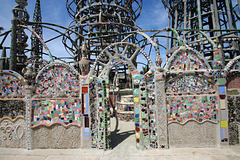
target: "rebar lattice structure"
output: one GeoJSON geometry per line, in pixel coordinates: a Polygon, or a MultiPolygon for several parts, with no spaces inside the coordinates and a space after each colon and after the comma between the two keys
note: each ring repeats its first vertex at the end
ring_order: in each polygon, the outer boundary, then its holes
{"type": "MultiPolygon", "coordinates": [[[[214,57],[214,47],[208,42],[206,37],[208,37],[212,40],[218,44],[218,46],[221,50],[220,52],[221,62],[223,65],[236,56],[239,55],[239,37],[234,31],[237,27],[236,21],[238,18],[238,16],[234,10],[232,9],[237,8],[232,6],[232,0],[163,0],[163,3],[169,14],[169,19],[168,26],[178,31],[178,33],[183,41],[184,39],[185,44],[189,45],[200,51],[203,56],[208,59],[209,64],[213,63],[214,57]]],[[[170,48],[178,46],[176,39],[171,39],[167,47],[170,48]]],[[[171,52],[168,52],[167,58],[171,57],[171,52]]],[[[172,37],[177,38],[175,34],[172,32],[172,37]]]]}
{"type": "MultiPolygon", "coordinates": [[[[84,40],[85,39],[88,52],[87,58],[90,62],[94,62],[97,57],[103,49],[113,43],[120,42],[127,36],[124,34],[128,34],[132,31],[135,31],[137,28],[135,21],[139,16],[142,8],[142,0],[133,0],[129,1],[123,0],[93,0],[89,1],[85,0],[67,0],[67,9],[70,16],[73,20],[69,26],[69,28],[73,29],[85,37],[79,37],[68,31],[68,36],[72,38],[68,44],[69,39],[63,39],[63,41],[68,51],[69,51],[73,54],[75,62],[75,68],[79,68],[78,63],[82,58],[80,47],[81,47],[84,40]]],[[[136,37],[137,36],[133,35],[124,40],[131,43],[135,42],[136,37]]],[[[97,72],[102,69],[100,66],[97,66],[97,72]]],[[[122,71],[126,72],[127,68],[123,68],[122,71]]],[[[104,57],[102,57],[102,61],[105,62],[104,57]]],[[[132,54],[129,50],[128,55],[132,54]]]]}
{"type": "MultiPolygon", "coordinates": [[[[32,34],[31,37],[31,57],[34,62],[33,61],[34,65],[33,63],[36,72],[39,67],[40,63],[39,61],[42,57],[43,50],[43,46],[38,37],[34,34],[32,34]]],[[[42,22],[41,9],[40,4],[40,0],[36,0],[35,8],[33,16],[33,22],[42,22]]],[[[42,38],[43,31],[42,29],[42,25],[37,23],[35,24],[33,24],[32,29],[42,38]]]]}
{"type": "Polygon", "coordinates": [[[10,69],[18,72],[21,73],[22,69],[26,66],[25,64],[27,57],[24,52],[24,49],[28,46],[26,42],[27,42],[28,37],[24,31],[24,29],[16,24],[20,23],[18,22],[24,23],[28,21],[29,19],[29,15],[25,8],[25,7],[28,4],[26,0],[15,0],[18,4],[12,10],[14,18],[12,21],[12,33],[10,57],[10,69]]]}

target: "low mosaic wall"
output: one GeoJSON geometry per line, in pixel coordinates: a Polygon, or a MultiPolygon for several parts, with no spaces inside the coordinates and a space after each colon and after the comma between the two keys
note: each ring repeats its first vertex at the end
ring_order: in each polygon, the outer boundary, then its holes
{"type": "Polygon", "coordinates": [[[33,129],[33,140],[34,138],[33,147],[34,149],[41,148],[39,149],[52,148],[60,149],[75,148],[80,148],[81,146],[81,128],[77,126],[71,126],[66,128],[61,125],[57,124],[54,125],[50,127],[41,126],[37,128],[33,129]]]}
{"type": "Polygon", "coordinates": [[[54,99],[50,100],[33,100],[32,103],[32,127],[34,127],[40,125],[46,125],[48,126],[56,123],[60,123],[67,126],[68,125],[76,125],[81,126],[81,115],[82,117],[81,111],[81,107],[80,100],[78,99],[57,99],[59,100],[54,99]]]}
{"type": "Polygon", "coordinates": [[[23,116],[20,116],[16,118],[12,120],[13,119],[7,118],[6,117],[1,119],[0,120],[0,147],[9,148],[26,148],[26,134],[27,129],[26,122],[23,116]]]}
{"type": "Polygon", "coordinates": [[[177,147],[175,148],[182,147],[216,147],[216,146],[218,142],[217,135],[219,134],[218,127],[219,124],[217,124],[210,122],[198,123],[195,121],[188,121],[188,122],[184,124],[172,123],[168,125],[169,141],[170,148],[171,147],[177,147]]]}

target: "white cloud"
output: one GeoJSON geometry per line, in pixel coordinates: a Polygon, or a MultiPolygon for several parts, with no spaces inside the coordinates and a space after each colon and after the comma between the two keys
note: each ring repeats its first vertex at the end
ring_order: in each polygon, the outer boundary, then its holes
{"type": "Polygon", "coordinates": [[[141,14],[137,21],[137,25],[138,25],[143,29],[161,29],[167,27],[167,20],[168,22],[167,14],[168,16],[167,12],[164,7],[161,1],[159,0],[148,0],[148,2],[144,1],[143,4],[143,9],[141,14]]]}

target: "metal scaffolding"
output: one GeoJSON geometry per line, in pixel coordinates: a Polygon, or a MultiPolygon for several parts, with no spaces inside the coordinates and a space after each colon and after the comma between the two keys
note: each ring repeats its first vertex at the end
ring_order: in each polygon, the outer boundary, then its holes
{"type": "MultiPolygon", "coordinates": [[[[193,47],[197,50],[206,58],[211,65],[214,59],[214,46],[210,44],[206,37],[208,37],[216,43],[221,50],[221,59],[223,66],[229,61],[233,58],[240,54],[239,51],[239,34],[234,31],[237,27],[236,21],[239,19],[239,16],[235,10],[238,6],[233,6],[231,0],[162,0],[169,15],[168,27],[170,27],[178,31],[179,36],[183,39],[184,43],[193,47]]],[[[167,48],[169,49],[173,47],[176,48],[178,45],[176,39],[169,39],[167,48]]],[[[168,58],[171,56],[172,50],[166,53],[168,58]]],[[[175,34],[171,32],[171,36],[177,38],[175,34]]]]}
{"type": "MultiPolygon", "coordinates": [[[[120,42],[124,39],[125,41],[132,43],[136,43],[136,35],[129,36],[125,39],[126,35],[137,29],[135,21],[139,16],[141,12],[142,6],[142,0],[134,0],[130,1],[122,0],[93,0],[89,1],[85,0],[67,0],[67,7],[68,13],[73,20],[69,25],[69,29],[70,28],[81,34],[84,38],[78,36],[70,31],[66,31],[68,36],[72,39],[67,38],[63,38],[63,42],[67,50],[74,56],[75,64],[75,68],[79,68],[78,63],[82,58],[81,48],[83,41],[86,41],[87,53],[87,58],[90,62],[94,62],[103,49],[113,43],[120,42]]],[[[125,74],[127,70],[125,66],[124,68],[120,68],[125,74]]],[[[97,66],[97,72],[101,71],[101,66],[97,66]]],[[[130,55],[127,56],[130,57],[132,53],[130,51],[126,53],[130,55]]],[[[102,62],[104,62],[106,57],[102,57],[102,62]]]]}
{"type": "MultiPolygon", "coordinates": [[[[43,46],[39,39],[36,35],[32,33],[31,38],[31,57],[33,62],[31,63],[34,63],[33,66],[36,72],[39,68],[39,65],[41,65],[40,59],[42,58],[43,50],[43,46]]],[[[42,22],[41,9],[40,4],[40,0],[36,0],[35,8],[33,16],[33,22],[42,22]]],[[[32,25],[32,29],[42,38],[43,33],[42,26],[41,24],[37,23],[36,23],[32,25]]]]}
{"type": "Polygon", "coordinates": [[[21,73],[22,69],[26,66],[25,62],[26,62],[27,57],[24,52],[25,48],[28,46],[26,42],[27,42],[28,37],[24,31],[25,30],[21,27],[17,25],[20,23],[26,23],[29,19],[29,15],[26,9],[24,7],[28,5],[27,1],[21,0],[23,1],[15,1],[19,4],[12,9],[13,15],[14,17],[12,21],[11,40],[10,60],[10,69],[18,72],[21,73]]]}

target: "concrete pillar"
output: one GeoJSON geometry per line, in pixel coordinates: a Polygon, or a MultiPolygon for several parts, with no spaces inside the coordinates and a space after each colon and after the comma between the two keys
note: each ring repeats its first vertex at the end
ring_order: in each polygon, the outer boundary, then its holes
{"type": "Polygon", "coordinates": [[[25,91],[26,97],[25,95],[26,109],[26,115],[27,131],[27,148],[28,150],[32,150],[33,148],[33,130],[30,128],[31,124],[31,100],[33,92],[33,86],[32,86],[25,84],[24,89],[25,87],[25,91]]]}
{"type": "Polygon", "coordinates": [[[165,85],[164,73],[156,73],[155,71],[155,97],[157,112],[156,110],[157,121],[158,125],[157,123],[158,142],[159,148],[168,148],[168,135],[167,128],[168,124],[167,120],[166,103],[165,85]]]}

